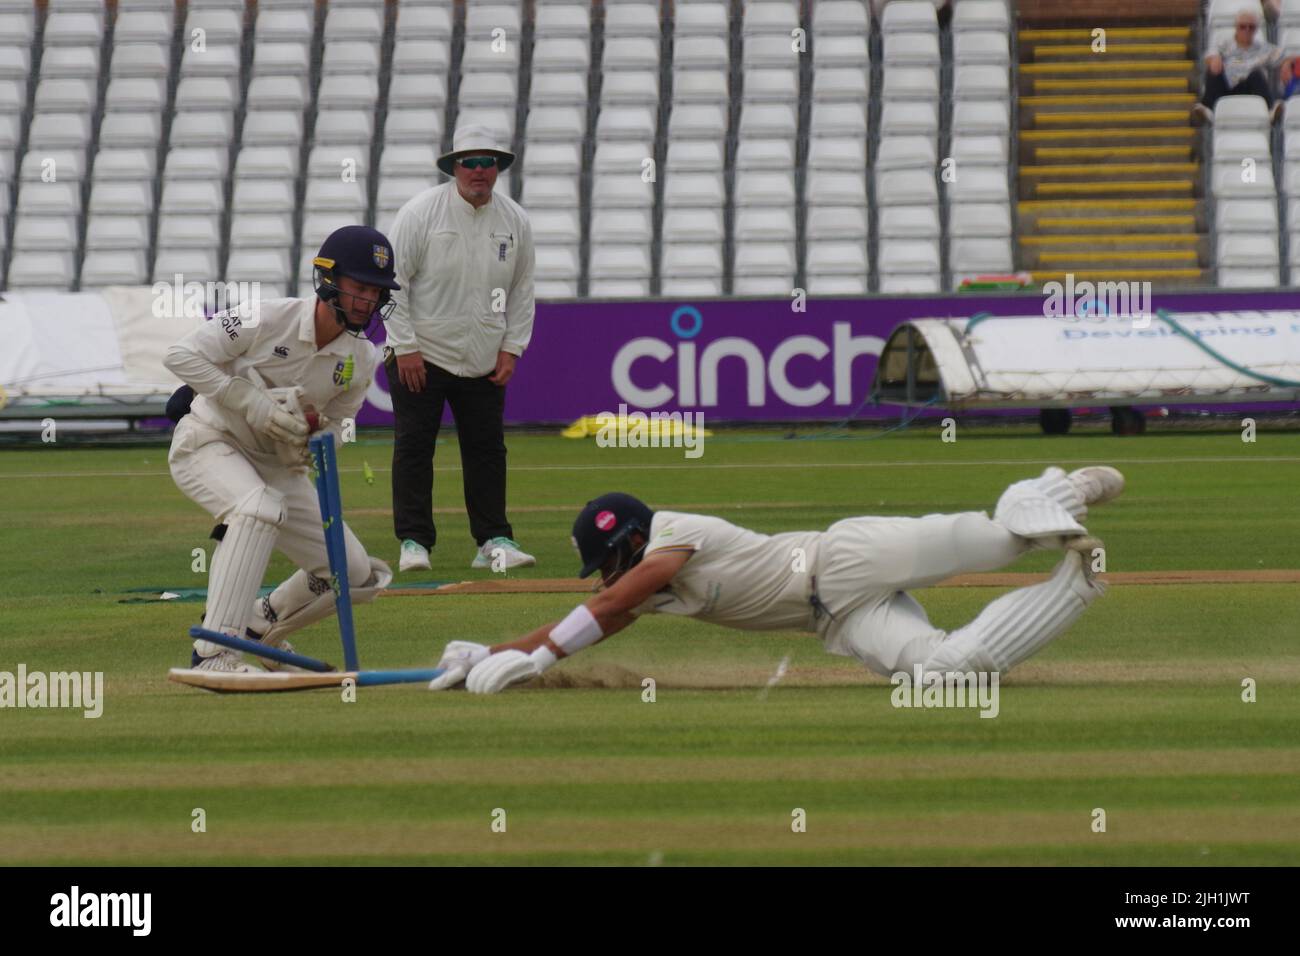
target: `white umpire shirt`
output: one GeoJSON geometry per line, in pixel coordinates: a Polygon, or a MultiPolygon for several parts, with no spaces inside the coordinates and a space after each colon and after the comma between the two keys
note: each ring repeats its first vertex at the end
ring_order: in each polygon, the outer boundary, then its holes
{"type": "Polygon", "coordinates": [[[748,630],[816,630],[815,617],[809,599],[822,533],[805,531],[766,535],[747,530],[717,517],[660,510],[653,514],[644,557],[660,552],[691,552],[691,556],[679,569],[666,588],[654,594],[634,610],[633,614],[662,613],[686,616],[721,625],[748,630]]]}
{"type": "Polygon", "coordinates": [[[530,222],[523,208],[507,196],[495,191],[489,201],[477,209],[461,196],[454,180],[418,193],[401,208],[388,235],[395,251],[396,278],[402,289],[393,293],[396,305],[386,324],[387,342],[399,356],[419,352],[425,360],[459,377],[481,377],[494,372],[499,350],[522,356],[531,338],[535,307],[534,288],[535,253],[530,222]]]}
{"type": "Polygon", "coordinates": [[[312,406],[332,421],[328,428],[339,445],[342,420],[355,418],[362,405],[379,358],[374,344],[345,332],[318,350],[316,345],[314,318],[317,299],[282,298],[261,301],[256,310],[244,305],[217,314],[169,348],[163,364],[197,393],[189,417],[266,464],[277,462],[276,443],[252,432],[243,416],[216,403],[214,396],[231,377],[241,377],[267,389],[302,387],[302,407],[312,406]]]}

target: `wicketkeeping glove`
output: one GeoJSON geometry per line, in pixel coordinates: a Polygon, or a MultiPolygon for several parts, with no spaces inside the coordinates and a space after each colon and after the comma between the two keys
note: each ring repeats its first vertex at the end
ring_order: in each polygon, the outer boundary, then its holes
{"type": "Polygon", "coordinates": [[[308,431],[306,419],[301,414],[295,415],[278,403],[264,390],[244,379],[233,377],[218,396],[218,402],[228,409],[241,413],[254,431],[275,441],[293,444],[304,444],[308,431]]]}
{"type": "Polygon", "coordinates": [[[477,643],[464,641],[450,641],[446,647],[437,667],[445,672],[430,682],[429,689],[434,691],[449,689],[461,684],[474,667],[489,656],[489,647],[477,643]]]}

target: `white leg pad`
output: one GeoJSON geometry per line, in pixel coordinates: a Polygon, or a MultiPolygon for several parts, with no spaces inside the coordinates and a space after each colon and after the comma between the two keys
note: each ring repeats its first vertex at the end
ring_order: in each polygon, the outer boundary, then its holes
{"type": "Polygon", "coordinates": [[[1062,468],[1047,468],[1042,477],[1017,482],[1008,487],[998,501],[993,519],[1013,533],[1029,539],[1054,538],[1084,534],[1087,530],[1078,522],[1086,517],[1086,505],[1074,484],[1068,481],[1062,468]]]}
{"type": "MultiPolygon", "coordinates": [[[[287,634],[328,617],[334,613],[336,597],[328,582],[300,570],[281,584],[268,598],[255,601],[251,627],[260,634],[263,643],[274,646],[284,639],[287,634]]],[[[371,603],[392,580],[392,571],[386,563],[376,558],[370,557],[370,574],[363,585],[350,587],[349,592],[353,604],[371,603]]]]}
{"type": "MultiPolygon", "coordinates": [[[[261,585],[284,515],[284,501],[280,492],[265,486],[250,490],[225,517],[226,531],[220,546],[214,552],[209,573],[207,605],[204,620],[204,628],[243,637],[251,606],[261,585]]],[[[200,656],[210,656],[220,650],[208,641],[195,642],[200,656]]]]}
{"type": "Polygon", "coordinates": [[[922,664],[926,672],[1005,672],[1041,649],[1065,631],[1104,590],[1104,585],[1091,579],[1085,571],[1085,555],[1072,551],[1066,553],[1048,581],[1011,592],[990,603],[970,624],[951,633],[922,664]]]}

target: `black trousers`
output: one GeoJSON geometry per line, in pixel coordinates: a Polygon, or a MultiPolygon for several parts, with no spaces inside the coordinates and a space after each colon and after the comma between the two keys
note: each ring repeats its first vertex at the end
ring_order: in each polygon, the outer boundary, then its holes
{"type": "Polygon", "coordinates": [[[1262,96],[1271,109],[1275,98],[1269,80],[1263,69],[1256,69],[1234,87],[1228,88],[1225,73],[1214,74],[1206,73],[1204,92],[1200,102],[1212,111],[1218,99],[1226,95],[1255,95],[1262,96]]]}
{"type": "Polygon", "coordinates": [[[479,546],[497,536],[514,537],[506,515],[506,450],[503,427],[505,388],[492,383],[488,377],[462,378],[425,361],[426,381],[423,391],[412,393],[400,382],[394,358],[389,358],[386,364],[395,419],[395,443],[392,470],[392,492],[395,535],[399,540],[412,539],[430,550],[436,543],[436,529],[433,517],[433,459],[445,403],[450,405],[455,422],[462,460],[464,497],[471,533],[479,546]]]}

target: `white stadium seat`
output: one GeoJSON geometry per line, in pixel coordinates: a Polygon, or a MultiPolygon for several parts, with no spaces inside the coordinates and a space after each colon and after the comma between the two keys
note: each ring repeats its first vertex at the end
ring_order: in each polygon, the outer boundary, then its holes
{"type": "Polygon", "coordinates": [[[143,209],[153,209],[153,183],[145,180],[129,181],[111,181],[95,179],[92,186],[88,207],[90,214],[128,215],[137,214],[143,209]]]}
{"type": "Polygon", "coordinates": [[[77,219],[73,216],[49,216],[19,215],[16,220],[13,241],[13,249],[20,251],[65,251],[75,248],[77,241],[77,219]]]}
{"type": "Polygon", "coordinates": [[[663,239],[664,243],[711,242],[721,243],[725,235],[723,219],[723,211],[719,208],[699,208],[682,207],[665,210],[663,221],[663,239]]]}
{"type": "Polygon", "coordinates": [[[291,146],[245,146],[240,151],[236,159],[235,178],[271,178],[292,179],[298,175],[299,165],[299,151],[291,146]]]}
{"type": "Polygon", "coordinates": [[[446,74],[451,61],[450,44],[446,39],[410,39],[401,34],[394,46],[392,66],[394,81],[407,74],[446,74]]]}
{"type": "Polygon", "coordinates": [[[226,178],[229,150],[225,148],[197,147],[173,147],[167,154],[164,166],[164,180],[187,179],[213,180],[226,178]]]}
{"type": "Polygon", "coordinates": [[[146,252],[140,249],[100,249],[87,251],[82,265],[78,287],[83,291],[92,289],[118,285],[134,286],[143,284],[147,274],[146,252]]]}
{"type": "MultiPolygon", "coordinates": [[[[605,36],[610,37],[657,37],[660,32],[659,4],[652,2],[620,2],[605,4],[605,36]]],[[[575,32],[566,34],[561,34],[548,30],[547,35],[579,35],[575,32]]],[[[682,36],[680,14],[677,25],[677,34],[682,36]]],[[[584,5],[582,9],[585,14],[588,8],[584,5]]],[[[546,8],[539,6],[539,11],[546,8]]]]}
{"type": "Polygon", "coordinates": [[[415,39],[449,39],[454,31],[451,4],[445,6],[404,3],[398,7],[396,26],[397,35],[415,39]]]}
{"type": "MultiPolygon", "coordinates": [[[[239,95],[237,81],[234,77],[190,76],[181,79],[177,87],[176,100],[177,111],[234,110],[239,104],[239,95]]],[[[249,107],[254,108],[250,98],[249,107]]]]}
{"type": "Polygon", "coordinates": [[[792,243],[796,240],[796,229],[794,209],[793,205],[781,207],[762,206],[741,208],[735,211],[734,235],[737,240],[758,241],[778,241],[792,243]]]}
{"type": "Polygon", "coordinates": [[[863,206],[841,206],[826,205],[809,207],[806,226],[806,237],[810,241],[845,239],[860,239],[865,241],[868,234],[867,209],[863,206]]]}
{"type": "MultiPolygon", "coordinates": [[[[886,5],[881,18],[881,30],[883,34],[924,32],[929,33],[938,33],[938,23],[934,4],[925,0],[895,0],[886,5]]],[[[961,0],[962,4],[974,0],[961,0]]]]}
{"type": "Polygon", "coordinates": [[[621,174],[598,174],[591,185],[591,209],[608,209],[620,207],[649,208],[654,205],[654,182],[641,182],[641,177],[621,174]]]}
{"type": "Polygon", "coordinates": [[[729,35],[729,17],[728,4],[719,0],[692,0],[692,2],[676,4],[674,12],[676,35],[681,36],[693,36],[704,35],[725,37],[729,35]]]}
{"type": "Polygon", "coordinates": [[[983,236],[998,237],[1008,237],[1012,234],[1009,203],[957,203],[950,206],[949,219],[949,235],[953,237],[970,238],[983,236]]]}
{"type": "Polygon", "coordinates": [[[88,219],[86,234],[86,246],[87,250],[106,249],[130,249],[147,250],[150,242],[149,219],[147,215],[91,215],[88,219]]]}
{"type": "Polygon", "coordinates": [[[99,152],[95,154],[95,168],[91,170],[91,177],[96,183],[102,180],[122,182],[147,181],[157,177],[157,151],[134,148],[123,148],[123,150],[101,147],[99,152]]]}
{"type": "Polygon", "coordinates": [[[881,208],[879,222],[879,236],[891,238],[938,238],[940,234],[939,214],[937,205],[889,205],[881,208]]]}
{"type": "Polygon", "coordinates": [[[952,30],[954,35],[969,31],[987,31],[1008,34],[1010,30],[1010,21],[1005,0],[960,0],[954,7],[952,30]]]}

